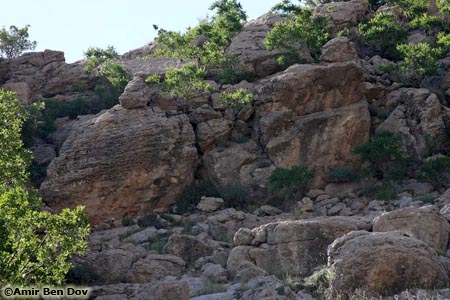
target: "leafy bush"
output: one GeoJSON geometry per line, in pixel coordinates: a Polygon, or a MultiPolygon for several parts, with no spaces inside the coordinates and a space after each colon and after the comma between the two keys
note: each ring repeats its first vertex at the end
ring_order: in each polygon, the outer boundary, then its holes
{"type": "Polygon", "coordinates": [[[397,24],[396,17],[391,13],[377,13],[372,19],[365,23],[360,23],[358,28],[360,33],[372,46],[376,48],[384,54],[389,54],[395,48],[396,44],[405,40],[407,35],[406,32],[398,22],[397,24]]]}
{"type": "Polygon", "coordinates": [[[29,188],[25,189],[28,175],[26,170],[30,162],[31,155],[23,147],[20,133],[26,115],[21,108],[13,93],[0,90],[0,143],[2,147],[0,154],[0,212],[0,241],[0,285],[8,284],[23,285],[35,284],[39,285],[48,284],[62,284],[71,266],[70,259],[72,255],[84,253],[87,249],[86,237],[89,233],[89,227],[83,207],[78,207],[72,211],[65,209],[59,214],[51,214],[46,211],[42,211],[42,201],[35,190],[29,188]]]}
{"type": "Polygon", "coordinates": [[[382,132],[377,134],[368,142],[356,148],[354,152],[359,155],[362,162],[368,163],[368,167],[367,170],[369,174],[379,179],[400,179],[404,177],[406,173],[406,169],[405,166],[407,162],[407,156],[402,147],[401,141],[400,137],[388,132],[382,132]]]}
{"type": "Polygon", "coordinates": [[[336,168],[331,169],[327,176],[326,181],[332,183],[340,183],[351,182],[357,179],[357,175],[354,170],[350,167],[336,167],[336,168]]]}
{"type": "Polygon", "coordinates": [[[182,214],[188,212],[195,210],[197,205],[200,201],[202,196],[213,197],[220,197],[220,193],[216,187],[211,183],[207,181],[200,181],[192,184],[185,189],[180,197],[180,199],[176,202],[177,212],[182,214]]]}
{"type": "Polygon", "coordinates": [[[384,185],[386,186],[379,187],[375,189],[374,194],[375,199],[382,200],[394,200],[398,198],[398,195],[394,187],[390,185],[384,185]]]}
{"type": "Polygon", "coordinates": [[[164,227],[160,220],[158,215],[154,213],[151,213],[141,217],[137,220],[137,224],[141,227],[143,228],[148,227],[154,227],[158,229],[160,229],[164,227]]]}
{"type": "Polygon", "coordinates": [[[290,168],[279,168],[273,171],[270,177],[270,184],[273,191],[282,193],[287,199],[299,199],[301,195],[305,193],[311,180],[313,179],[314,173],[306,167],[301,165],[297,165],[290,168]]]}
{"type": "Polygon", "coordinates": [[[215,15],[208,19],[202,20],[198,26],[190,29],[185,33],[176,32],[160,29],[156,25],[154,29],[159,29],[156,41],[158,48],[152,56],[163,56],[172,57],[180,59],[196,59],[205,67],[209,70],[216,69],[219,74],[219,79],[223,82],[227,82],[235,77],[232,71],[232,67],[233,59],[225,56],[225,51],[232,39],[242,28],[247,17],[240,3],[235,0],[217,0],[210,6],[210,10],[215,11],[215,15]]]}
{"type": "Polygon", "coordinates": [[[150,84],[158,84],[163,92],[168,95],[176,97],[186,103],[188,100],[197,96],[204,92],[211,91],[213,90],[212,86],[204,82],[203,78],[206,74],[205,68],[197,66],[195,63],[188,63],[181,68],[171,68],[167,70],[164,81],[161,82],[159,76],[151,75],[145,81],[150,84]]]}
{"type": "Polygon", "coordinates": [[[224,206],[226,207],[239,208],[244,208],[248,202],[247,200],[248,200],[249,193],[247,189],[238,183],[233,183],[235,184],[229,184],[219,188],[220,197],[224,200],[224,206]]]}
{"type": "Polygon", "coordinates": [[[251,93],[246,92],[244,89],[241,88],[231,93],[226,92],[222,92],[220,95],[220,102],[228,106],[238,109],[242,108],[245,104],[249,103],[254,100],[254,95],[251,93]]]}
{"type": "Polygon", "coordinates": [[[423,179],[431,184],[437,189],[444,189],[450,187],[450,157],[446,156],[445,157],[441,157],[430,160],[425,163],[424,164],[421,169],[419,178],[423,179]]]}
{"type": "Polygon", "coordinates": [[[88,48],[88,50],[84,52],[85,57],[87,58],[87,62],[84,69],[87,73],[95,72],[94,73],[99,76],[104,76],[118,92],[120,94],[123,90],[129,80],[127,73],[125,69],[122,65],[112,62],[113,59],[118,59],[119,55],[113,46],[109,46],[108,48],[104,49],[93,47],[88,48]]]}
{"type": "Polygon", "coordinates": [[[6,55],[6,57],[11,58],[17,57],[27,50],[34,50],[36,47],[36,41],[31,41],[27,38],[29,38],[28,29],[31,25],[27,25],[24,27],[19,29],[18,27],[14,26],[10,26],[8,31],[4,28],[0,30],[0,53],[6,55]]]}
{"type": "Polygon", "coordinates": [[[421,43],[417,44],[401,44],[397,45],[397,49],[403,58],[403,61],[400,67],[400,72],[416,72],[421,75],[430,75],[436,73],[437,69],[437,60],[441,58],[445,52],[443,48],[437,47],[433,47],[427,43],[421,43]]]}
{"type": "Polygon", "coordinates": [[[322,46],[330,39],[330,35],[328,31],[329,24],[325,16],[315,15],[309,10],[304,8],[291,6],[283,9],[286,11],[282,14],[287,15],[288,21],[277,23],[274,27],[268,34],[265,41],[266,47],[270,50],[286,50],[287,54],[280,57],[278,61],[282,64],[287,64],[300,62],[301,58],[299,54],[304,47],[308,48],[315,59],[318,60],[320,56],[322,46]]]}

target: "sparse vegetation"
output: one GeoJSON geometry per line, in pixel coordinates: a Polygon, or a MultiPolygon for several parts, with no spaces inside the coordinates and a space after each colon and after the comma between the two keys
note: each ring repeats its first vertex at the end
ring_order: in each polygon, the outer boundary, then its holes
{"type": "Polygon", "coordinates": [[[199,202],[202,196],[219,197],[220,193],[216,187],[212,183],[205,181],[200,181],[194,183],[185,189],[176,204],[177,209],[177,213],[181,213],[181,214],[189,212],[194,210],[199,202]]]}
{"type": "Polygon", "coordinates": [[[303,48],[308,48],[313,58],[318,60],[320,55],[320,49],[330,38],[328,21],[325,16],[318,15],[314,15],[311,10],[293,5],[289,1],[285,1],[274,8],[274,11],[286,17],[289,21],[277,23],[272,30],[267,36],[266,41],[266,47],[270,50],[284,50],[288,53],[279,57],[278,62],[283,65],[287,65],[301,61],[301,54],[303,48]]]}
{"type": "Polygon", "coordinates": [[[244,89],[240,88],[233,92],[222,92],[220,96],[220,101],[224,104],[228,106],[232,107],[238,110],[244,106],[245,104],[249,103],[254,100],[254,95],[251,93],[246,92],[244,89]]]}
{"type": "Polygon", "coordinates": [[[287,200],[298,200],[306,191],[314,175],[314,173],[306,167],[301,165],[297,165],[290,168],[279,168],[273,171],[270,177],[270,182],[272,190],[277,193],[281,193],[285,198],[287,200]]]}
{"type": "Polygon", "coordinates": [[[160,77],[155,75],[147,77],[146,82],[150,84],[157,84],[165,94],[175,97],[185,103],[189,100],[200,95],[201,93],[213,91],[213,87],[205,82],[203,80],[206,74],[206,70],[204,67],[200,67],[195,63],[191,62],[180,68],[171,68],[166,72],[164,80],[162,82],[160,77]]]}
{"type": "Polygon", "coordinates": [[[350,167],[337,167],[335,168],[331,169],[327,176],[326,181],[332,183],[342,183],[355,181],[358,177],[355,171],[350,167]]]}
{"type": "Polygon", "coordinates": [[[420,171],[419,178],[426,181],[433,185],[437,189],[444,189],[450,187],[450,157],[444,156],[445,157],[440,157],[432,159],[424,163],[420,171]]]}
{"type": "Polygon", "coordinates": [[[406,152],[402,147],[401,141],[400,137],[388,132],[382,132],[377,134],[368,142],[356,148],[355,153],[359,155],[361,161],[369,164],[366,170],[368,174],[378,179],[391,180],[401,179],[404,178],[407,170],[406,168],[408,161],[406,152]]]}

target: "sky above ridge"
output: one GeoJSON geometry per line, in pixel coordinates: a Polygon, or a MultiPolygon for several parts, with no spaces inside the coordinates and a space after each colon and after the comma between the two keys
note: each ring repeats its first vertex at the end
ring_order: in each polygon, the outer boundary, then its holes
{"type": "MultiPolygon", "coordinates": [[[[161,28],[169,30],[182,31],[189,26],[194,26],[210,12],[208,9],[213,0],[193,0],[189,1],[175,0],[83,0],[26,0],[6,1],[0,4],[2,11],[7,12],[2,14],[0,26],[8,28],[11,24],[22,27],[28,24],[31,25],[29,32],[31,40],[38,41],[36,51],[42,51],[48,49],[65,51],[66,62],[73,62],[83,58],[83,51],[92,46],[104,48],[112,44],[120,54],[144,45],[153,39],[157,34],[151,25],[156,24],[161,28]]],[[[263,14],[281,0],[239,0],[251,20],[263,14]]]]}

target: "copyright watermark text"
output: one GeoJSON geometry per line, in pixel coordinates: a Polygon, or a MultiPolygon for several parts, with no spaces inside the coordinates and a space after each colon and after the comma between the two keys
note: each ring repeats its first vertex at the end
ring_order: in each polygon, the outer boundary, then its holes
{"type": "Polygon", "coordinates": [[[7,286],[5,287],[1,287],[0,292],[0,299],[56,299],[89,299],[91,292],[90,288],[84,287],[71,286],[61,287],[54,287],[50,286],[38,287],[30,286],[26,287],[12,286],[7,286]]]}

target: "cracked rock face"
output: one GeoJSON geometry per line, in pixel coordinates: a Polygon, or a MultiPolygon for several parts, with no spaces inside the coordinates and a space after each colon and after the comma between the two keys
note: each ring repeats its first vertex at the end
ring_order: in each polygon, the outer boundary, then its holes
{"type": "Polygon", "coordinates": [[[57,211],[67,207],[72,208],[78,205],[85,205],[92,224],[97,224],[112,217],[119,219],[143,215],[154,210],[168,207],[187,185],[191,184],[198,157],[193,130],[186,115],[177,115],[169,117],[162,113],[154,113],[151,108],[130,110],[117,106],[105,112],[83,121],[72,131],[60,150],[59,156],[53,160],[48,169],[48,177],[41,186],[40,193],[51,208],[57,211]]]}
{"type": "Polygon", "coordinates": [[[334,295],[341,293],[349,293],[361,288],[367,296],[392,295],[408,289],[415,289],[419,288],[430,289],[444,287],[449,280],[445,270],[440,264],[435,251],[423,242],[396,232],[382,232],[370,233],[366,231],[358,231],[349,233],[333,242],[328,249],[328,264],[334,276],[331,281],[331,290],[334,295]]]}
{"type": "Polygon", "coordinates": [[[256,274],[260,275],[271,274],[279,275],[287,273],[294,276],[310,276],[315,267],[325,264],[327,247],[337,238],[353,230],[368,229],[368,224],[355,218],[335,217],[294,221],[286,221],[271,223],[255,228],[251,231],[245,230],[238,231],[234,239],[240,244],[231,251],[227,264],[228,271],[238,279],[244,280],[256,274]]]}

